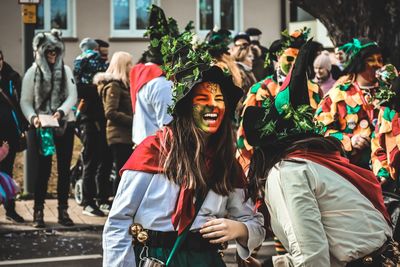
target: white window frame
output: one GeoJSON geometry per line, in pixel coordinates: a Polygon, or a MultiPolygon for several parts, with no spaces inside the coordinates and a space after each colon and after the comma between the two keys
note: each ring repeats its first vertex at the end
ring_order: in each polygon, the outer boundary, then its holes
{"type": "MultiPolygon", "coordinates": [[[[118,30],[114,29],[114,9],[113,0],[110,0],[110,6],[111,13],[110,18],[110,27],[111,37],[130,38],[130,37],[139,38],[143,37],[144,34],[146,30],[138,30],[136,27],[136,0],[128,0],[129,2],[129,21],[130,29],[126,30],[118,30]]],[[[160,6],[160,0],[151,0],[151,4],[156,4],[154,5],[160,6]]]]}
{"type": "MultiPolygon", "coordinates": [[[[242,16],[243,18],[243,0],[234,0],[234,29],[227,29],[230,30],[234,34],[238,32],[242,29],[243,25],[242,16]]],[[[221,15],[220,17],[221,9],[221,1],[219,0],[214,0],[213,3],[214,15],[213,13],[214,25],[213,27],[217,26],[220,30],[221,26],[221,15]]],[[[199,35],[204,36],[212,29],[205,30],[201,30],[200,27],[200,0],[196,0],[196,30],[199,35]]]]}
{"type": "MultiPolygon", "coordinates": [[[[67,0],[67,28],[66,30],[60,29],[62,33],[62,37],[76,37],[76,0],[67,0]]],[[[43,29],[38,29],[34,32],[38,33],[36,32],[50,31],[51,29],[51,16],[50,12],[51,6],[51,0],[42,0],[43,3],[44,21],[43,29]]]]}

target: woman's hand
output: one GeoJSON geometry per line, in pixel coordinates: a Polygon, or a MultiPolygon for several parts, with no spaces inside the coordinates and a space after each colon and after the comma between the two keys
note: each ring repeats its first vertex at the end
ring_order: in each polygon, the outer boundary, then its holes
{"type": "Polygon", "coordinates": [[[213,219],[204,224],[201,228],[200,232],[203,238],[210,239],[209,243],[216,244],[226,242],[230,240],[236,239],[242,245],[246,247],[248,238],[248,231],[246,226],[244,223],[224,218],[220,218],[218,219],[213,219]]]}
{"type": "Polygon", "coordinates": [[[39,128],[41,124],[39,119],[38,116],[34,116],[32,119],[32,123],[35,128],[39,128]]]}
{"type": "Polygon", "coordinates": [[[368,137],[364,137],[360,135],[353,135],[355,136],[351,137],[351,143],[354,149],[361,150],[365,148],[370,146],[370,138],[368,137]]]}
{"type": "Polygon", "coordinates": [[[53,114],[53,118],[57,119],[59,122],[64,116],[64,114],[62,110],[58,110],[53,114]]]}

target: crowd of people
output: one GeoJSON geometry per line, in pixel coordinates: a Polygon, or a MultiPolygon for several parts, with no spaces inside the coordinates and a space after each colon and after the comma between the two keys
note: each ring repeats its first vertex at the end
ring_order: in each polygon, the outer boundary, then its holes
{"type": "Polygon", "coordinates": [[[146,262],[164,263],[168,266],[225,266],[219,252],[227,241],[235,240],[237,245],[237,261],[240,266],[394,266],[400,262],[399,239],[392,234],[395,224],[385,206],[382,191],[399,194],[400,144],[400,79],[396,68],[384,60],[379,44],[366,38],[355,38],[329,52],[320,44],[309,39],[309,28],[300,29],[290,34],[286,32],[267,49],[260,44],[261,30],[251,28],[232,37],[230,31],[216,28],[210,31],[203,42],[198,41],[190,26],[180,33],[175,20],[166,18],[162,9],[153,5],[150,11],[147,35],[151,43],[140,59],[136,60],[128,52],[118,51],[108,60],[109,43],[98,39],[84,38],[79,45],[82,52],[75,60],[72,70],[63,63],[64,47],[58,30],[37,34],[33,41],[35,61],[22,78],[5,62],[0,50],[0,190],[1,202],[5,205],[7,219],[17,222],[25,222],[16,212],[14,197],[18,189],[11,177],[16,153],[24,149],[21,139],[26,130],[34,131],[36,152],[38,159],[38,177],[35,183],[33,221],[34,227],[45,228],[43,212],[53,154],[57,155],[58,173],[57,180],[58,222],[65,226],[75,225],[68,214],[69,176],[74,136],[78,136],[83,146],[83,213],[90,216],[108,216],[103,233],[103,266],[137,266],[146,262]],[[276,237],[277,255],[264,264],[257,260],[257,251],[266,237],[276,237]],[[112,167],[119,171],[114,181],[109,180],[112,167]]]}

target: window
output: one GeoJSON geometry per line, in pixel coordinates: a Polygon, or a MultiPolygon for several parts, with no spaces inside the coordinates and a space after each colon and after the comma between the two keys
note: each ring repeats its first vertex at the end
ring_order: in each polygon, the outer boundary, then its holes
{"type": "Polygon", "coordinates": [[[198,16],[198,31],[205,33],[217,26],[221,28],[227,29],[238,32],[241,27],[241,22],[240,20],[242,12],[242,0],[198,0],[197,8],[198,7],[197,18],[198,16]]]}
{"type": "Polygon", "coordinates": [[[111,33],[112,37],[142,37],[148,25],[148,10],[151,5],[154,4],[158,5],[159,0],[111,0],[111,33]]]}
{"type": "Polygon", "coordinates": [[[74,15],[75,5],[75,0],[42,0],[37,7],[37,19],[36,30],[39,31],[43,30],[48,31],[54,28],[61,29],[63,37],[74,37],[75,33],[75,19],[74,15]]]}

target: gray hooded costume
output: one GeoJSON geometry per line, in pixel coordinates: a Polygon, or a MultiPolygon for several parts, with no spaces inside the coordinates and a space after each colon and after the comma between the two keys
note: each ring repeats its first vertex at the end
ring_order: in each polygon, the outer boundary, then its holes
{"type": "Polygon", "coordinates": [[[64,49],[64,45],[62,41],[58,30],[53,30],[49,32],[38,33],[34,38],[33,43],[33,47],[35,55],[35,63],[29,68],[24,77],[22,85],[21,102],[21,108],[26,118],[31,122],[32,117],[39,114],[53,114],[60,109],[66,116],[66,118],[69,122],[75,118],[71,110],[76,103],[77,99],[77,92],[73,76],[69,67],[63,64],[64,49]],[[56,51],[56,60],[53,66],[49,66],[46,57],[46,51],[56,51]]]}

